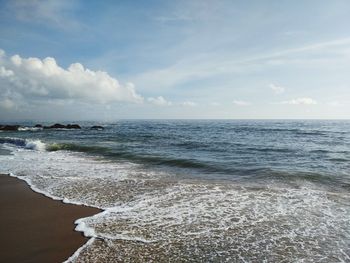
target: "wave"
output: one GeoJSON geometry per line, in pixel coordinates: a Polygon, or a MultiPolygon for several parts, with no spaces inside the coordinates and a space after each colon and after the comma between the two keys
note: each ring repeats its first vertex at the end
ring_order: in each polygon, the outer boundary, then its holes
{"type": "Polygon", "coordinates": [[[51,152],[58,151],[65,151],[80,152],[99,155],[106,156],[111,154],[110,149],[106,147],[82,145],[70,143],[54,143],[46,145],[46,150],[51,152]]]}
{"type": "Polygon", "coordinates": [[[19,147],[32,150],[45,151],[46,149],[46,144],[42,142],[39,140],[31,140],[20,138],[16,138],[6,137],[4,138],[0,138],[0,144],[11,144],[16,146],[19,147]]]}
{"type": "Polygon", "coordinates": [[[296,152],[296,150],[295,149],[283,148],[264,147],[248,147],[244,149],[249,151],[264,152],[272,152],[283,153],[287,153],[296,152]]]}
{"type": "Polygon", "coordinates": [[[206,173],[213,173],[225,175],[230,174],[249,176],[251,176],[259,172],[266,172],[267,168],[237,168],[227,167],[221,164],[209,163],[194,159],[174,158],[164,156],[135,153],[119,149],[118,150],[105,147],[81,145],[70,143],[54,143],[46,146],[46,151],[58,151],[62,150],[76,152],[80,152],[93,155],[102,156],[111,159],[126,160],[140,164],[162,166],[187,169],[192,169],[206,173]]]}
{"type": "Polygon", "coordinates": [[[337,190],[344,189],[350,189],[350,183],[349,179],[345,176],[335,176],[331,174],[321,173],[308,171],[292,171],[280,170],[266,169],[266,171],[255,175],[253,179],[269,182],[273,181],[276,182],[297,183],[301,181],[314,183],[314,184],[327,186],[329,189],[334,188],[339,189],[337,190]]]}
{"type": "Polygon", "coordinates": [[[335,162],[349,162],[349,159],[345,158],[341,158],[340,157],[336,158],[328,158],[328,160],[335,162]]]}
{"type": "Polygon", "coordinates": [[[6,137],[4,138],[0,138],[0,144],[9,144],[14,145],[21,148],[33,150],[54,152],[55,151],[64,151],[81,152],[89,154],[97,155],[113,159],[115,158],[138,162],[138,163],[149,164],[164,165],[183,168],[195,168],[207,171],[208,172],[222,172],[226,169],[220,169],[217,167],[191,159],[169,158],[158,156],[144,155],[123,151],[119,151],[117,152],[114,150],[106,147],[81,145],[69,143],[58,143],[46,144],[38,140],[31,140],[20,138],[16,138],[6,137]]]}
{"type": "MultiPolygon", "coordinates": [[[[7,137],[5,138],[0,138],[0,143],[5,144],[11,144],[21,148],[40,151],[46,151],[53,152],[58,151],[79,152],[94,156],[108,158],[106,159],[119,161],[123,160],[138,164],[162,167],[168,169],[176,168],[185,169],[189,169],[196,173],[191,173],[195,178],[198,171],[200,176],[210,180],[210,178],[228,180],[241,180],[248,181],[252,180],[262,182],[271,180],[288,183],[292,183],[301,180],[322,184],[341,185],[341,189],[350,187],[350,183],[341,176],[331,176],[326,174],[300,171],[284,171],[279,169],[275,170],[265,166],[236,166],[226,165],[221,163],[207,162],[200,160],[187,158],[180,158],[131,152],[124,149],[115,149],[106,147],[68,143],[58,143],[46,144],[38,140],[31,140],[20,138],[13,138],[7,137]],[[215,173],[214,177],[210,176],[215,173]]],[[[266,151],[289,152],[288,149],[279,148],[275,149],[271,148],[256,148],[252,147],[247,150],[254,151],[266,151]]],[[[334,161],[344,161],[343,160],[331,160],[334,161]]]]}
{"type": "Polygon", "coordinates": [[[19,126],[18,131],[40,131],[44,129],[41,127],[20,127],[19,126]]]}
{"type": "MultiPolygon", "coordinates": [[[[205,162],[195,159],[173,158],[163,156],[149,155],[145,155],[123,151],[117,151],[106,147],[96,146],[88,146],[72,144],[56,144],[47,145],[46,149],[49,151],[56,151],[63,150],[79,152],[102,156],[111,159],[121,159],[140,164],[161,166],[188,169],[200,172],[200,176],[208,179],[212,178],[211,176],[207,177],[203,174],[216,174],[215,179],[232,180],[234,175],[243,180],[261,182],[272,180],[276,182],[295,183],[300,180],[316,183],[323,185],[341,186],[341,188],[350,188],[350,183],[342,177],[313,172],[299,171],[289,171],[277,170],[262,166],[263,167],[244,167],[240,166],[235,168],[221,164],[205,162]]],[[[288,152],[284,149],[274,149],[275,151],[288,152]]],[[[264,151],[266,150],[271,151],[272,149],[258,149],[264,151]]]]}
{"type": "Polygon", "coordinates": [[[326,135],[330,131],[322,130],[317,130],[298,128],[277,128],[279,127],[272,128],[257,126],[242,126],[237,128],[234,130],[241,131],[255,132],[274,133],[293,133],[299,135],[307,135],[322,136],[326,135]]]}
{"type": "Polygon", "coordinates": [[[213,171],[217,169],[212,166],[208,165],[195,160],[190,159],[170,158],[163,157],[159,156],[145,155],[123,151],[117,151],[106,147],[96,146],[91,146],[81,145],[66,143],[56,143],[45,146],[47,151],[54,151],[65,150],[69,151],[82,152],[90,154],[95,154],[100,155],[111,158],[117,158],[130,160],[145,163],[162,165],[175,166],[185,168],[200,168],[213,171]]]}

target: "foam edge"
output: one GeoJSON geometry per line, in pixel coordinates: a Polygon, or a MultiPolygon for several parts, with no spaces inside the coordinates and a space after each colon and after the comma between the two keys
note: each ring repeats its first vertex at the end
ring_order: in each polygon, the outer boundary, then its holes
{"type": "Polygon", "coordinates": [[[82,251],[89,246],[95,241],[95,238],[93,237],[91,238],[82,246],[75,251],[74,254],[64,261],[63,263],[68,263],[72,262],[77,259],[82,251]]]}

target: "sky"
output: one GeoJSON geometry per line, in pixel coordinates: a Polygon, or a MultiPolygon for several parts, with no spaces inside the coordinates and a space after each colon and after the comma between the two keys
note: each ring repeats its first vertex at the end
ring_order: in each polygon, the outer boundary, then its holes
{"type": "Polygon", "coordinates": [[[181,1],[151,0],[145,1],[41,0],[0,0],[0,121],[38,120],[47,121],[90,120],[111,121],[121,119],[341,119],[350,119],[350,0],[323,0],[205,1],[181,1]]]}

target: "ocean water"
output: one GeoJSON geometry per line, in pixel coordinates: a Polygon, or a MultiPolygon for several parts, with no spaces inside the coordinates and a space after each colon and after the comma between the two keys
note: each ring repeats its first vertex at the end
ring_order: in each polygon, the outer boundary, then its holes
{"type": "Polygon", "coordinates": [[[102,208],[103,212],[94,216],[77,220],[77,230],[92,238],[70,258],[69,262],[350,262],[350,121],[284,121],[162,120],[126,121],[103,123],[105,130],[99,131],[89,129],[94,123],[82,123],[83,130],[55,130],[25,129],[15,132],[0,132],[0,172],[10,174],[28,182],[32,189],[55,199],[102,208]]]}

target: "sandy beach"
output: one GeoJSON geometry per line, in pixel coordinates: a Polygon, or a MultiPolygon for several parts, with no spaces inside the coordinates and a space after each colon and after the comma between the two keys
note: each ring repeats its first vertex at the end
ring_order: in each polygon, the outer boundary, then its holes
{"type": "Polygon", "coordinates": [[[61,262],[65,260],[69,257],[81,246],[88,240],[81,233],[74,231],[75,226],[74,221],[79,218],[86,217],[101,212],[98,209],[74,205],[66,204],[59,201],[55,201],[40,194],[33,192],[25,182],[15,178],[5,175],[0,175],[0,208],[2,212],[0,219],[0,230],[1,262],[61,262]]]}

